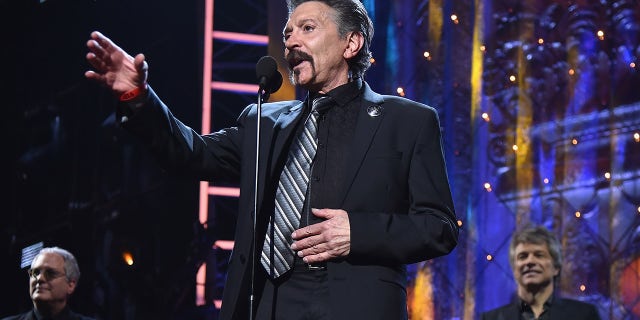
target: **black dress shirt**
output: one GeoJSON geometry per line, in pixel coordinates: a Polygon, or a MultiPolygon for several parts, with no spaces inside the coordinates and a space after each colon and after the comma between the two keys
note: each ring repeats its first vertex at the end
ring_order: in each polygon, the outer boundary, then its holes
{"type": "MultiPolygon", "coordinates": [[[[318,126],[317,132],[318,144],[316,155],[312,163],[311,175],[307,195],[301,216],[300,227],[318,223],[322,220],[312,214],[310,208],[324,208],[339,209],[344,191],[346,165],[350,155],[349,151],[355,130],[356,122],[362,99],[362,80],[357,80],[336,88],[326,94],[332,98],[333,103],[322,108],[317,122],[318,126]]],[[[276,307],[275,317],[286,319],[294,318],[315,319],[332,319],[329,299],[328,274],[325,263],[318,263],[311,266],[303,262],[301,258],[296,256],[293,272],[279,280],[277,299],[282,304],[286,303],[286,307],[276,307]]],[[[273,303],[273,287],[267,282],[262,298],[273,303]]],[[[307,117],[310,111],[310,102],[318,96],[312,95],[306,98],[307,107],[303,119],[307,117]]],[[[258,318],[265,317],[262,303],[258,310],[258,318]]],[[[300,134],[304,125],[302,120],[295,134],[300,134]]]]}
{"type": "Polygon", "coordinates": [[[311,213],[309,208],[322,208],[339,209],[344,195],[346,165],[350,155],[350,149],[354,134],[357,119],[360,108],[362,95],[362,80],[356,80],[338,87],[327,93],[335,103],[319,117],[317,134],[318,140],[318,148],[313,162],[309,188],[310,198],[310,207],[307,205],[302,216],[301,227],[322,221],[311,213]]]}
{"type": "MultiPolygon", "coordinates": [[[[317,121],[318,125],[317,133],[318,143],[317,151],[312,164],[312,170],[307,195],[301,216],[300,227],[302,227],[321,222],[321,219],[311,214],[311,208],[321,208],[339,209],[345,190],[344,180],[347,161],[350,154],[350,148],[362,99],[362,80],[356,80],[340,86],[327,93],[333,100],[332,104],[323,109],[317,121]]],[[[295,264],[295,270],[307,270],[307,265],[296,255],[295,264]]],[[[308,105],[304,118],[310,113],[310,102],[318,95],[311,95],[304,101],[308,105]]],[[[298,135],[304,126],[302,123],[297,129],[298,135]]]]}
{"type": "Polygon", "coordinates": [[[522,300],[520,301],[521,311],[521,320],[549,320],[549,313],[552,306],[553,300],[553,294],[543,303],[543,310],[539,317],[536,318],[532,309],[531,306],[522,300]]]}

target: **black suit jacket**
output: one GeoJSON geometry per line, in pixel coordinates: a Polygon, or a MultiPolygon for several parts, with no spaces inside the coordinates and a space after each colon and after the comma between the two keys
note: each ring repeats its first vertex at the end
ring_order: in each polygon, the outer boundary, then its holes
{"type": "MultiPolygon", "coordinates": [[[[61,320],[96,320],[93,318],[87,317],[80,314],[75,313],[69,309],[65,309],[56,319],[61,320]]],[[[3,318],[0,320],[38,320],[34,310],[33,310],[20,314],[3,318]]]]}
{"type": "MultiPolygon", "coordinates": [[[[351,232],[351,248],[348,258],[328,263],[330,298],[333,319],[406,319],[406,265],[444,255],[450,252],[457,244],[458,228],[445,166],[438,115],[433,108],[400,97],[378,95],[365,83],[362,103],[352,143],[353,152],[347,170],[345,191],[341,208],[349,213],[351,232]],[[372,116],[366,110],[373,106],[382,110],[378,116],[372,116]]],[[[239,116],[237,126],[202,136],[174,118],[168,108],[150,90],[150,100],[124,126],[144,139],[165,165],[193,174],[201,180],[238,178],[241,188],[235,243],[229,263],[220,319],[246,319],[251,279],[252,238],[256,131],[256,107],[250,104],[239,116]]],[[[273,212],[276,187],[296,126],[302,118],[304,104],[298,100],[264,104],[262,109],[259,169],[257,244],[261,248],[268,219],[273,212]]]]}
{"type": "MultiPolygon", "coordinates": [[[[574,320],[601,320],[598,312],[594,305],[585,302],[563,298],[556,298],[555,297],[550,309],[550,320],[565,320],[569,319],[574,320]]],[[[498,308],[483,313],[481,317],[482,320],[516,320],[520,319],[520,301],[516,299],[516,301],[498,308]]]]}

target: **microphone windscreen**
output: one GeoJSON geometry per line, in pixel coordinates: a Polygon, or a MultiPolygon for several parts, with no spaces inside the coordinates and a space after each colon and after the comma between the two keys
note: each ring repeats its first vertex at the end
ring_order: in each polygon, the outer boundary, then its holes
{"type": "Polygon", "coordinates": [[[281,86],[283,82],[283,78],[280,72],[276,70],[276,73],[272,81],[270,81],[270,85],[269,85],[267,90],[271,93],[273,93],[277,91],[281,86]]]}
{"type": "Polygon", "coordinates": [[[259,59],[256,65],[256,74],[260,87],[270,93],[277,91],[280,87],[283,81],[282,76],[277,69],[277,62],[273,57],[269,56],[264,56],[259,59]]]}

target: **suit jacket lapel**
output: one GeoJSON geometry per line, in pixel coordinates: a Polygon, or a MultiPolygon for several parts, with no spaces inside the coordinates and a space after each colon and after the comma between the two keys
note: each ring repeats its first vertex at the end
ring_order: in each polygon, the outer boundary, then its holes
{"type": "Polygon", "coordinates": [[[302,119],[304,101],[293,106],[287,111],[280,114],[275,122],[272,130],[271,131],[271,136],[267,137],[262,141],[272,141],[273,146],[268,163],[271,163],[270,167],[269,176],[274,175],[274,170],[278,167],[278,163],[282,164],[276,157],[281,155],[285,158],[281,160],[285,162],[289,152],[282,152],[286,142],[291,140],[292,136],[295,132],[296,124],[302,119]]]}
{"type": "Polygon", "coordinates": [[[500,319],[506,320],[515,319],[520,319],[520,315],[521,309],[520,304],[520,300],[515,301],[517,302],[512,303],[508,309],[508,311],[506,317],[500,319]]]}
{"type": "Polygon", "coordinates": [[[352,184],[362,164],[371,144],[377,130],[385,115],[383,106],[384,100],[382,96],[372,91],[365,81],[361,109],[358,115],[352,146],[353,153],[347,165],[347,169],[344,182],[346,183],[344,196],[341,202],[343,204],[348,194],[352,184]],[[376,116],[369,115],[368,108],[376,108],[381,112],[376,116]]]}
{"type": "MultiPolygon", "coordinates": [[[[276,116],[266,115],[262,115],[262,127],[259,147],[260,151],[258,178],[259,181],[257,193],[258,197],[257,201],[260,205],[264,198],[265,187],[273,174],[274,170],[277,166],[278,162],[278,157],[282,151],[286,142],[294,132],[296,121],[299,121],[304,103],[299,102],[289,107],[289,109],[280,113],[276,116]],[[273,123],[273,127],[270,128],[266,127],[269,123],[273,123]]],[[[259,207],[258,213],[262,211],[259,207]]],[[[284,157],[288,156],[285,153],[284,157]]]]}
{"type": "Polygon", "coordinates": [[[567,319],[571,318],[572,313],[570,312],[572,311],[567,308],[568,306],[566,300],[563,299],[558,297],[554,297],[553,304],[553,309],[551,313],[550,314],[550,319],[553,320],[558,320],[567,319]]]}

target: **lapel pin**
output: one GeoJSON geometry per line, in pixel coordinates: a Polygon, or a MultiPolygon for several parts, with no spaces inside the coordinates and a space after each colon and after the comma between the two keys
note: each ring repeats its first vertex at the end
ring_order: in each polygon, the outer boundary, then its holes
{"type": "Polygon", "coordinates": [[[367,112],[370,117],[377,117],[381,115],[382,108],[378,105],[372,105],[367,108],[367,112]]]}

